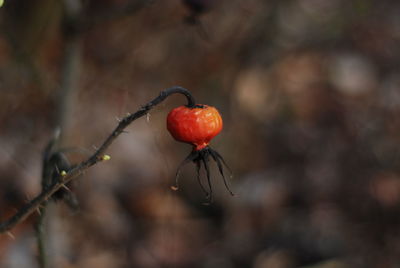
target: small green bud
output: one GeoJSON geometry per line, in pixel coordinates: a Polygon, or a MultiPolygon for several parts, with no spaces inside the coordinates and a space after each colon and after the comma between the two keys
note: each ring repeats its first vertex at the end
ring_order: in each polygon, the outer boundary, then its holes
{"type": "Polygon", "coordinates": [[[101,158],[101,160],[106,161],[110,160],[112,158],[108,155],[103,155],[101,158]]]}

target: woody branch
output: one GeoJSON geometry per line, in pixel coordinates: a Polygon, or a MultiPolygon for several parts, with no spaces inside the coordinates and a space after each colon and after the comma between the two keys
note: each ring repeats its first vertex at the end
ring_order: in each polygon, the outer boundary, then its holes
{"type": "Polygon", "coordinates": [[[136,112],[128,115],[121,120],[117,126],[105,140],[102,145],[98,148],[92,156],[77,165],[67,173],[62,173],[57,181],[49,187],[45,189],[37,196],[20,209],[12,216],[7,220],[1,223],[0,224],[0,233],[6,233],[19,223],[25,220],[28,216],[37,211],[41,204],[47,200],[57,191],[67,183],[75,179],[89,168],[94,165],[104,160],[103,155],[108,148],[121,133],[123,133],[125,128],[134,121],[144,116],[154,107],[159,104],[172,94],[182,94],[186,97],[188,102],[187,107],[195,107],[195,101],[191,93],[186,88],[175,86],[164,90],[154,99],[143,106],[136,112]]]}

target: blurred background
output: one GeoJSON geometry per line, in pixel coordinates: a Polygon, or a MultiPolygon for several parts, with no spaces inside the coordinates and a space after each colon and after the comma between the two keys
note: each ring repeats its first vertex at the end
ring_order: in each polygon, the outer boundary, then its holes
{"type": "MultiPolygon", "coordinates": [[[[230,181],[236,196],[230,197],[214,165],[211,170],[215,202],[208,206],[202,205],[206,198],[197,182],[195,165],[184,166],[179,191],[171,191],[176,169],[191,150],[190,146],[174,141],[166,130],[165,118],[170,109],[187,102],[182,96],[174,95],[151,111],[149,116],[134,122],[107,151],[112,160],[94,166],[78,179],[73,190],[79,201],[79,210],[71,210],[62,202],[53,205],[46,219],[46,242],[50,267],[119,267],[266,268],[313,267],[330,268],[353,267],[400,267],[400,119],[400,2],[393,0],[207,0],[168,1],[146,0],[5,0],[0,17],[0,219],[5,220],[41,191],[42,154],[58,125],[63,129],[62,147],[72,164],[81,162],[96,149],[118,123],[117,119],[135,111],[170,86],[179,85],[190,89],[198,102],[216,106],[224,117],[224,129],[210,145],[222,155],[235,174],[230,181]]],[[[11,231],[14,236],[0,234],[0,267],[14,268],[37,267],[37,247],[33,225],[38,217],[37,213],[11,231]]]]}

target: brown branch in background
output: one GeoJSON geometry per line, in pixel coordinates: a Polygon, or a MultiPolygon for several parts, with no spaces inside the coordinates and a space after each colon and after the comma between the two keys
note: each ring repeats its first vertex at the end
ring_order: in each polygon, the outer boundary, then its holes
{"type": "Polygon", "coordinates": [[[47,207],[47,201],[45,201],[42,206],[38,209],[39,216],[36,223],[35,224],[35,229],[37,242],[38,250],[38,263],[40,268],[44,268],[48,267],[48,263],[47,256],[45,238],[45,225],[44,223],[46,215],[47,207]]]}
{"type": "Polygon", "coordinates": [[[60,140],[62,140],[62,136],[69,125],[70,112],[74,99],[74,93],[77,91],[80,71],[81,67],[81,53],[82,47],[81,28],[82,7],[81,0],[63,0],[64,7],[63,26],[64,48],[59,95],[57,97],[58,108],[56,122],[56,127],[60,128],[61,134],[60,140]]]}
{"type": "MultiPolygon", "coordinates": [[[[78,85],[81,63],[82,38],[80,33],[82,10],[82,5],[81,0],[63,0],[63,15],[62,22],[64,51],[63,52],[60,86],[56,91],[57,93],[55,101],[57,108],[55,122],[55,135],[49,143],[44,153],[43,162],[42,187],[42,191],[45,191],[59,175],[54,169],[61,168],[60,163],[55,162],[53,156],[57,156],[57,152],[64,142],[64,135],[70,125],[71,112],[75,97],[75,93],[78,89],[78,85]]],[[[38,263],[40,268],[47,268],[51,262],[47,252],[46,239],[49,234],[46,222],[48,218],[53,216],[55,210],[49,210],[48,206],[50,202],[44,201],[38,210],[39,214],[35,224],[35,228],[38,250],[38,263]]],[[[74,193],[66,193],[72,195],[74,193]]]]}
{"type": "Polygon", "coordinates": [[[16,214],[4,222],[0,223],[0,233],[7,232],[19,223],[26,219],[30,215],[36,211],[45,202],[58,190],[66,184],[84,172],[90,167],[106,159],[104,156],[105,151],[124,130],[126,127],[134,121],[145,115],[154,107],[163,101],[169,96],[177,93],[182,94],[186,97],[188,102],[187,107],[195,107],[195,101],[190,92],[186,89],[178,86],[175,86],[164,90],[156,98],[149,102],[137,111],[134,113],[124,117],[113,131],[106,139],[96,152],[86,160],[77,165],[66,173],[61,172],[59,179],[46,189],[45,189],[36,197],[20,209],[18,210],[16,214]]]}

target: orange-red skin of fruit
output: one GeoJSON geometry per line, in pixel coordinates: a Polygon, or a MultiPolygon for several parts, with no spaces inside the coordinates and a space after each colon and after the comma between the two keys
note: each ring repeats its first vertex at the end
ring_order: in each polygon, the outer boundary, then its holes
{"type": "Polygon", "coordinates": [[[179,141],[191,144],[195,147],[194,150],[200,150],[208,146],[211,139],[220,133],[223,127],[223,121],[217,109],[211,106],[205,105],[198,105],[203,108],[194,107],[196,108],[191,108],[184,106],[177,107],[170,112],[167,117],[167,128],[176,141],[179,141]]]}

